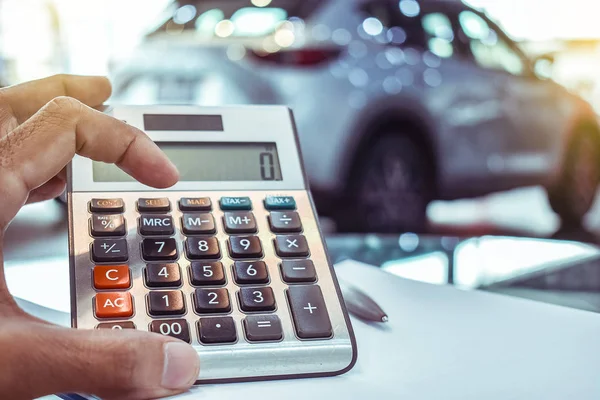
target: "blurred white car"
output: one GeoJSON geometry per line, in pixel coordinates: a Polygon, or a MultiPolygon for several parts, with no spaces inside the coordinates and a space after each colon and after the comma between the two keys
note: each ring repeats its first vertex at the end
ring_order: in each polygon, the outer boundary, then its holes
{"type": "Polygon", "coordinates": [[[200,0],[180,2],[163,24],[152,32],[132,57],[119,63],[114,71],[115,93],[113,102],[139,104],[173,103],[224,104],[285,104],[292,108],[296,118],[303,156],[319,212],[334,217],[340,230],[381,232],[420,231],[426,226],[426,207],[431,200],[470,197],[526,185],[542,185],[547,188],[552,207],[568,223],[578,223],[593,203],[600,175],[600,137],[596,116],[588,104],[552,81],[536,77],[532,62],[500,29],[483,14],[457,1],[373,0],[200,0]]]}

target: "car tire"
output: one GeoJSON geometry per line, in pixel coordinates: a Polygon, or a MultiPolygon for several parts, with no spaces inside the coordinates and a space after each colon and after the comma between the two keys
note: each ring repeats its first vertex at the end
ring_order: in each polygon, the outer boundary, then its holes
{"type": "Polygon", "coordinates": [[[600,180],[600,141],[596,131],[591,129],[583,131],[575,136],[568,148],[565,165],[558,184],[548,190],[548,197],[551,208],[561,217],[564,226],[580,225],[583,219],[594,203],[600,180]]]}
{"type": "Polygon", "coordinates": [[[423,232],[426,226],[426,208],[432,197],[434,185],[433,163],[424,147],[409,136],[400,134],[383,134],[358,152],[347,187],[346,197],[342,203],[344,207],[339,210],[335,219],[339,231],[368,232],[378,233],[423,232]]]}

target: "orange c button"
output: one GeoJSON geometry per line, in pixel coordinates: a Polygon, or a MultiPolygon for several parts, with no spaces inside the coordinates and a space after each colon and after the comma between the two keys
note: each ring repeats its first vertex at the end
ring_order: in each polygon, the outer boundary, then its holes
{"type": "Polygon", "coordinates": [[[104,265],[100,266],[95,266],[93,270],[93,275],[94,287],[98,289],[125,289],[130,287],[130,274],[128,265],[104,265]]]}
{"type": "Polygon", "coordinates": [[[95,299],[95,313],[98,318],[108,318],[129,317],[133,315],[133,306],[132,297],[129,292],[105,292],[103,293],[97,293],[95,299]]]}

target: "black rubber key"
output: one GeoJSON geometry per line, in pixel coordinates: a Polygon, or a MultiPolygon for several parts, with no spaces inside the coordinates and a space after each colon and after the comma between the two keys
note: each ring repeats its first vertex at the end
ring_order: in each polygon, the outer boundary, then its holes
{"type": "Polygon", "coordinates": [[[182,230],[186,235],[211,234],[216,232],[216,227],[214,218],[211,213],[184,213],[182,217],[182,230]]]}
{"type": "Polygon", "coordinates": [[[316,285],[304,285],[300,286],[290,286],[287,291],[287,295],[294,322],[294,326],[298,337],[303,339],[322,338],[329,338],[332,334],[332,327],[320,287],[316,285]]]}
{"type": "Polygon", "coordinates": [[[89,207],[91,212],[103,212],[120,213],[124,211],[124,203],[122,199],[118,198],[111,199],[91,199],[89,207]]]}
{"type": "Polygon", "coordinates": [[[188,323],[185,319],[165,319],[161,320],[156,320],[151,322],[150,327],[151,332],[159,333],[166,336],[170,336],[181,340],[185,342],[190,343],[191,341],[188,323]]]}
{"type": "Polygon", "coordinates": [[[148,211],[163,212],[167,212],[171,210],[171,206],[168,198],[139,198],[137,204],[138,211],[143,212],[148,211]]]}
{"type": "Polygon", "coordinates": [[[228,290],[224,288],[220,288],[216,289],[196,289],[193,296],[195,309],[197,313],[201,314],[208,313],[226,313],[232,310],[231,308],[228,290]]]}
{"type": "Polygon", "coordinates": [[[96,327],[96,329],[110,329],[114,330],[131,329],[136,329],[135,325],[133,322],[129,321],[125,321],[123,322],[99,323],[96,327]]]}
{"type": "Polygon", "coordinates": [[[154,235],[163,235],[168,236],[174,234],[174,229],[173,220],[171,216],[166,214],[142,214],[139,220],[140,232],[141,235],[149,236],[154,235]]]}
{"type": "Polygon", "coordinates": [[[191,284],[195,286],[208,286],[223,285],[226,281],[223,265],[221,262],[209,262],[193,261],[190,266],[190,276],[191,284]]]}
{"type": "Polygon", "coordinates": [[[201,198],[181,198],[179,203],[180,211],[211,211],[212,207],[211,199],[207,197],[201,198]]]}
{"type": "Polygon", "coordinates": [[[220,248],[218,241],[215,237],[191,237],[186,239],[186,253],[188,258],[193,259],[218,259],[221,257],[220,248]]]}
{"type": "Polygon", "coordinates": [[[297,212],[293,211],[288,211],[286,212],[271,212],[269,218],[270,227],[272,232],[279,233],[291,233],[298,232],[302,231],[302,226],[300,218],[297,212]]]}
{"type": "Polygon", "coordinates": [[[198,322],[199,341],[207,344],[224,343],[231,343],[237,341],[237,335],[234,321],[232,317],[206,317],[200,319],[198,322]]]}
{"type": "Polygon", "coordinates": [[[152,263],[146,265],[145,272],[145,282],[148,287],[179,287],[182,283],[180,268],[177,263],[152,263]]]}
{"type": "Polygon", "coordinates": [[[312,260],[302,259],[300,260],[283,260],[280,265],[281,272],[283,280],[288,283],[315,282],[317,277],[315,268],[312,260]]]}
{"type": "Polygon", "coordinates": [[[267,283],[269,279],[268,270],[264,261],[235,261],[233,268],[234,278],[237,284],[248,284],[267,283]]]}
{"type": "Polygon", "coordinates": [[[185,303],[183,293],[177,289],[172,291],[150,291],[148,295],[148,302],[149,314],[154,315],[177,315],[185,313],[185,303]]]}
{"type": "Polygon", "coordinates": [[[143,239],[142,244],[142,254],[144,259],[151,261],[172,260],[176,260],[178,256],[176,241],[174,238],[157,238],[155,239],[143,239]]]}
{"type": "Polygon", "coordinates": [[[262,248],[260,240],[258,236],[231,236],[229,240],[229,253],[232,258],[261,258],[263,254],[262,248]]]}
{"type": "Polygon", "coordinates": [[[92,236],[124,236],[126,232],[125,222],[123,214],[93,214],[91,218],[91,230],[92,236]]]}
{"type": "Polygon", "coordinates": [[[271,311],[275,310],[275,300],[273,290],[269,287],[244,287],[240,289],[239,294],[240,308],[244,311],[250,312],[263,311],[271,311]]]}
{"type": "Polygon", "coordinates": [[[308,246],[306,239],[303,235],[284,235],[280,236],[276,236],[275,243],[275,247],[277,254],[281,257],[305,257],[309,255],[309,251],[308,246]]]}
{"type": "Polygon", "coordinates": [[[128,258],[128,251],[126,239],[97,239],[93,241],[92,250],[92,257],[94,261],[101,262],[115,262],[126,261],[128,258]]]}
{"type": "Polygon", "coordinates": [[[262,341],[276,341],[281,340],[283,336],[283,332],[280,319],[275,315],[254,315],[246,317],[243,322],[247,340],[255,342],[262,341]]]}
{"type": "Polygon", "coordinates": [[[231,234],[248,233],[255,233],[257,229],[256,221],[252,212],[248,211],[239,211],[235,212],[226,212],[223,217],[225,230],[226,232],[231,234]]]}

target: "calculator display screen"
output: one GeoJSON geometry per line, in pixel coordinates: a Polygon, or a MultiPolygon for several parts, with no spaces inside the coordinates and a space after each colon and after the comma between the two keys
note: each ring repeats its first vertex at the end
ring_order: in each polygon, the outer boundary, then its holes
{"type": "MultiPolygon", "coordinates": [[[[225,143],[191,142],[182,143],[166,142],[157,142],[157,144],[177,167],[180,174],[180,181],[282,181],[282,176],[277,149],[275,143],[225,143]]],[[[135,180],[113,164],[108,164],[100,162],[93,162],[93,182],[134,182],[135,180]]]]}

